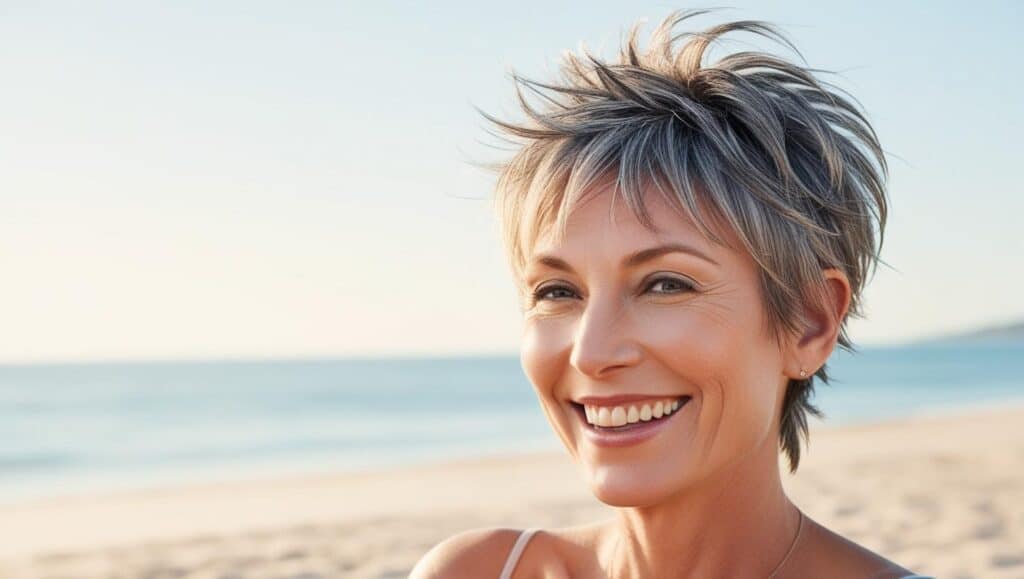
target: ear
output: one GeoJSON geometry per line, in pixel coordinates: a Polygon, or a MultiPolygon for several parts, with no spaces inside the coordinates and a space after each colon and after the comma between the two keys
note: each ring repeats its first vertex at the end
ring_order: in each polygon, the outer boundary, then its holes
{"type": "Polygon", "coordinates": [[[806,308],[804,313],[807,324],[799,334],[794,337],[791,343],[786,372],[791,379],[805,379],[813,375],[819,368],[825,364],[833,351],[837,342],[842,321],[847,313],[851,298],[851,288],[847,277],[841,270],[834,268],[822,269],[826,284],[828,298],[824,309],[806,308]],[[807,373],[801,377],[801,368],[807,373]]]}

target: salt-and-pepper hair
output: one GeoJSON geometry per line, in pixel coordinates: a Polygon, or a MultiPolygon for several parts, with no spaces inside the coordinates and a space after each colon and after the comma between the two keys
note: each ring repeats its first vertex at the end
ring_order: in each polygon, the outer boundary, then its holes
{"type": "MultiPolygon", "coordinates": [[[[724,23],[699,32],[675,33],[678,23],[709,10],[671,12],[655,29],[645,50],[638,46],[639,23],[633,26],[621,47],[617,63],[607,63],[582,48],[579,55],[567,51],[562,60],[560,83],[537,82],[511,72],[519,104],[529,119],[518,125],[479,111],[500,129],[498,135],[517,145],[512,159],[490,166],[498,172],[494,199],[505,246],[518,282],[538,236],[549,232],[557,243],[564,238],[568,215],[608,178],[641,224],[654,230],[643,196],[645,188],[659,193],[712,242],[728,245],[715,229],[727,225],[759,266],[767,335],[777,340],[804,329],[804,307],[827,311],[828,290],[821,269],[834,266],[846,273],[852,289],[851,303],[839,330],[839,346],[854,351],[845,327],[850,316],[861,317],[861,291],[878,264],[887,213],[886,186],[888,167],[873,127],[841,89],[814,76],[825,71],[803,67],[762,51],[731,52],[712,64],[703,62],[708,48],[725,33],[745,31],[783,43],[803,58],[791,42],[770,23],[747,20],[724,23]],[[542,107],[533,106],[525,98],[522,87],[543,98],[542,107]]],[[[808,437],[807,412],[823,418],[823,413],[811,403],[815,377],[829,383],[825,365],[809,377],[789,381],[782,411],[779,447],[788,455],[790,471],[796,472],[801,452],[800,436],[808,437]]]]}

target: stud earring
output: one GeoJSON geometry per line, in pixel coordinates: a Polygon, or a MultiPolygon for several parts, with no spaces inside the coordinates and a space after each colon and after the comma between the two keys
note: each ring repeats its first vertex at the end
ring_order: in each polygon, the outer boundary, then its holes
{"type": "Polygon", "coordinates": [[[801,368],[800,372],[800,376],[802,377],[806,377],[807,373],[805,369],[803,368],[801,368]]]}

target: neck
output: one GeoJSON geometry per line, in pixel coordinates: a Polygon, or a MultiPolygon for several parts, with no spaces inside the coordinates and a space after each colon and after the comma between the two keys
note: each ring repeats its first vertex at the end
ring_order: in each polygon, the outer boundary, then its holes
{"type": "Polygon", "coordinates": [[[616,579],[638,577],[654,579],[689,577],[768,577],[784,559],[790,550],[800,522],[800,513],[785,495],[780,479],[777,450],[773,443],[755,451],[756,457],[747,457],[724,468],[714,475],[653,506],[620,508],[609,540],[613,547],[609,576],[616,579]]]}

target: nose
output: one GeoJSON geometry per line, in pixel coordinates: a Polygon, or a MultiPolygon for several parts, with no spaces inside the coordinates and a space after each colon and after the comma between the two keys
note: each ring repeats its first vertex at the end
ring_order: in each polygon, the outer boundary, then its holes
{"type": "Polygon", "coordinates": [[[642,360],[642,350],[630,334],[628,312],[620,305],[609,300],[599,303],[592,300],[579,320],[574,337],[570,359],[570,364],[583,374],[596,379],[605,378],[616,370],[635,366],[642,360]]]}

